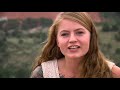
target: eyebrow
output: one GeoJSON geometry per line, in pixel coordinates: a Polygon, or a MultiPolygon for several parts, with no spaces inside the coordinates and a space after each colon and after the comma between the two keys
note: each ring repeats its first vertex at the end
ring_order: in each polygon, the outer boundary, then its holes
{"type": "MultiPolygon", "coordinates": [[[[78,28],[73,31],[79,31],[79,30],[83,31],[85,29],[81,28],[78,28]]],[[[59,33],[64,32],[69,32],[69,30],[63,30],[59,33]]]]}
{"type": "Polygon", "coordinates": [[[66,32],[70,32],[67,30],[63,30],[59,33],[66,32]]]}

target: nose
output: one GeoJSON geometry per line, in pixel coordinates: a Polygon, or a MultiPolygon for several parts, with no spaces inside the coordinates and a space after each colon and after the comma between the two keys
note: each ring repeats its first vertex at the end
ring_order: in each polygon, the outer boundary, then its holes
{"type": "Polygon", "coordinates": [[[71,34],[69,39],[69,43],[73,43],[77,42],[77,39],[75,35],[73,34],[71,34]]]}

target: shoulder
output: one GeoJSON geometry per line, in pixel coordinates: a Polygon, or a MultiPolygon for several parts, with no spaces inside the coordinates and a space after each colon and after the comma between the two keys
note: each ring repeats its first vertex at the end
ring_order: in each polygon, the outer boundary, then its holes
{"type": "Polygon", "coordinates": [[[42,66],[37,66],[34,70],[31,75],[31,78],[43,78],[43,75],[42,66]]]}
{"type": "Polygon", "coordinates": [[[115,63],[111,61],[107,61],[109,67],[112,73],[113,78],[120,78],[120,67],[116,66],[116,64],[115,63]]]}
{"type": "Polygon", "coordinates": [[[42,69],[44,69],[52,67],[56,65],[57,64],[57,60],[51,60],[49,61],[43,62],[41,63],[42,69]]]}
{"type": "Polygon", "coordinates": [[[112,73],[113,78],[120,78],[120,67],[117,66],[114,62],[108,61],[107,62],[109,67],[112,73]]]}
{"type": "Polygon", "coordinates": [[[114,62],[106,60],[108,65],[110,69],[111,71],[112,69],[115,64],[114,62]]]}
{"type": "Polygon", "coordinates": [[[119,67],[115,65],[114,65],[112,69],[112,74],[113,78],[120,78],[120,67],[119,67]]]}
{"type": "Polygon", "coordinates": [[[59,76],[58,65],[57,60],[52,60],[44,62],[40,65],[42,66],[43,74],[44,78],[59,78],[59,76]]]}

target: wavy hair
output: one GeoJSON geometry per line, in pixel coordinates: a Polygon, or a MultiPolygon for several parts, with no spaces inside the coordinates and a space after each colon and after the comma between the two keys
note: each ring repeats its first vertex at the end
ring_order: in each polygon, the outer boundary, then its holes
{"type": "Polygon", "coordinates": [[[90,16],[85,12],[61,12],[56,18],[53,23],[49,30],[48,37],[46,42],[42,50],[42,51],[41,55],[36,58],[37,62],[34,68],[40,65],[41,65],[42,62],[44,62],[55,59],[55,58],[58,59],[63,58],[64,56],[61,52],[58,46],[57,45],[57,40],[56,42],[57,36],[57,32],[59,24],[62,21],[60,20],[67,19],[72,20],[76,22],[81,24],[82,25],[89,31],[91,35],[90,40],[90,44],[89,48],[90,47],[87,53],[84,57],[83,64],[82,62],[82,67],[84,67],[80,73],[81,77],[86,78],[111,78],[112,76],[111,72],[106,61],[107,59],[102,53],[99,49],[98,42],[98,37],[95,26],[90,16]]]}

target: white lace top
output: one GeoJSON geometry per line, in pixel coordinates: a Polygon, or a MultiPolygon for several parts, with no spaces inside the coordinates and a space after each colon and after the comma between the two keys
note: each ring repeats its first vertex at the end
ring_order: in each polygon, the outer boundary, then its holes
{"type": "Polygon", "coordinates": [[[42,65],[43,74],[44,78],[60,78],[59,75],[58,67],[57,60],[54,60],[50,61],[44,62],[40,65],[42,65]]]}
{"type": "MultiPolygon", "coordinates": [[[[58,68],[58,64],[57,60],[54,60],[50,61],[44,62],[40,65],[42,65],[43,75],[44,78],[60,78],[58,68]]],[[[112,70],[112,68],[115,64],[115,63],[107,61],[108,63],[108,67],[109,65],[110,70],[112,70]]]]}

